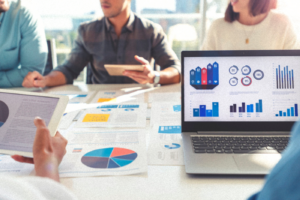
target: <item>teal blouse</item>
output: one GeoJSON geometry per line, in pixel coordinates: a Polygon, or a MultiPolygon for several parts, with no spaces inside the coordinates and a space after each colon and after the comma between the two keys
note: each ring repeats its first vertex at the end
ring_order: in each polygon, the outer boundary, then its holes
{"type": "Polygon", "coordinates": [[[24,78],[29,72],[34,71],[43,72],[46,62],[48,50],[44,30],[40,18],[36,15],[25,5],[26,0],[9,0],[10,5],[10,9],[0,15],[0,88],[21,87],[24,78]]]}

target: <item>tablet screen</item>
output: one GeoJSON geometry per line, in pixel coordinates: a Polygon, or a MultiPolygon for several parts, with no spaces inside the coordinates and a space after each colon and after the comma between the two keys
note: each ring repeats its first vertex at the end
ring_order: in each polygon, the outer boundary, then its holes
{"type": "Polygon", "coordinates": [[[35,96],[20,94],[16,94],[4,93],[0,92],[0,149],[7,150],[21,151],[28,152],[32,152],[32,147],[34,140],[36,132],[36,128],[33,121],[36,116],[41,117],[45,121],[47,126],[49,123],[57,105],[59,100],[59,98],[44,97],[40,96],[35,96]]]}

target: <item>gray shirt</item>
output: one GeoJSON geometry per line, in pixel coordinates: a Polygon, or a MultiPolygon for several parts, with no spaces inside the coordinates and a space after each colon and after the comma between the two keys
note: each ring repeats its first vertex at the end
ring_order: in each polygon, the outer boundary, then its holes
{"type": "Polygon", "coordinates": [[[92,71],[92,83],[101,83],[105,84],[114,83],[136,83],[135,81],[125,76],[110,76],[104,67],[104,64],[141,64],[134,59],[135,54],[144,58],[150,62],[151,58],[154,58],[156,63],[161,67],[161,70],[171,67],[176,68],[180,72],[180,63],[176,55],[167,42],[167,38],[160,25],[139,17],[132,12],[127,23],[123,28],[120,37],[118,38],[114,29],[107,18],[104,18],[80,25],[78,32],[79,34],[75,42],[75,46],[71,53],[69,58],[63,65],[56,68],[55,71],[59,71],[63,73],[67,80],[67,84],[72,84],[74,79],[76,79],[85,66],[90,64],[92,71]]]}

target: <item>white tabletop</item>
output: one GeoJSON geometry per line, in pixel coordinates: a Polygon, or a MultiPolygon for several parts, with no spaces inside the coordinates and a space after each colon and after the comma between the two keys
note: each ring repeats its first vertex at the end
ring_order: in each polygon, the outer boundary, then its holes
{"type": "MultiPolygon", "coordinates": [[[[108,200],[125,199],[135,200],[150,199],[173,199],[178,199],[225,200],[237,200],[246,199],[252,194],[261,189],[264,182],[264,177],[260,176],[214,176],[192,175],[187,175],[183,166],[148,166],[148,172],[143,174],[124,176],[107,176],[97,177],[75,178],[62,178],[60,182],[73,192],[80,199],[88,200],[89,199],[104,199],[108,200]]],[[[84,92],[97,90],[108,89],[137,88],[135,87],[150,88],[153,86],[144,86],[132,84],[121,85],[80,85],[78,86],[68,85],[44,90],[44,92],[65,91],[84,91],[84,92]]],[[[180,91],[180,84],[160,87],[150,92],[171,92],[180,91]]],[[[145,96],[145,100],[148,100],[148,91],[145,96]]]]}

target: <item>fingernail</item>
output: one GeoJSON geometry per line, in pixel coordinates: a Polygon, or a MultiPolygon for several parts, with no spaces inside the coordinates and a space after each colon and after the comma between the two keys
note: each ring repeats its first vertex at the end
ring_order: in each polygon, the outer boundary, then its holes
{"type": "Polygon", "coordinates": [[[37,116],[37,117],[34,118],[37,119],[41,120],[41,117],[37,116]]]}

